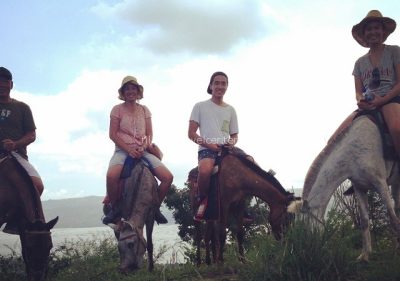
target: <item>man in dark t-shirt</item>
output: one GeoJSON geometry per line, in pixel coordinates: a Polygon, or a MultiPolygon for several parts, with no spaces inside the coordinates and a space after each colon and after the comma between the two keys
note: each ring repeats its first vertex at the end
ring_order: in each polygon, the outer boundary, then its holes
{"type": "Polygon", "coordinates": [[[26,104],[10,97],[10,93],[13,86],[12,74],[9,70],[3,67],[0,67],[0,141],[1,149],[11,152],[20,164],[25,168],[32,179],[33,183],[39,194],[42,194],[44,187],[41,179],[38,173],[31,163],[28,162],[27,147],[30,143],[34,142],[36,138],[36,128],[30,107],[26,104]]]}

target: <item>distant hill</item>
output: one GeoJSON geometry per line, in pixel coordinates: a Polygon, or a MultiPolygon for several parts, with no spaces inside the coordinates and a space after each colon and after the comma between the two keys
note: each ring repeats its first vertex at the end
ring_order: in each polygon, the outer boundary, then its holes
{"type": "MultiPolygon", "coordinates": [[[[43,208],[46,220],[48,221],[59,215],[59,220],[55,227],[58,228],[74,228],[95,227],[104,226],[101,221],[101,217],[103,216],[102,208],[103,206],[102,202],[103,198],[102,196],[88,196],[90,197],[74,198],[42,201],[43,208]]],[[[171,211],[166,208],[162,207],[162,211],[168,220],[170,225],[175,223],[175,222],[171,211]]]]}
{"type": "MultiPolygon", "coordinates": [[[[96,227],[104,226],[101,221],[103,214],[102,210],[103,204],[102,205],[103,196],[88,196],[90,197],[74,198],[42,201],[43,208],[46,220],[48,221],[59,215],[59,220],[55,227],[58,228],[73,228],[96,227]]],[[[170,224],[174,224],[175,221],[171,210],[163,206],[162,208],[162,212],[166,217],[170,224]]],[[[296,196],[301,196],[302,189],[288,190],[292,192],[294,191],[296,196]]]]}

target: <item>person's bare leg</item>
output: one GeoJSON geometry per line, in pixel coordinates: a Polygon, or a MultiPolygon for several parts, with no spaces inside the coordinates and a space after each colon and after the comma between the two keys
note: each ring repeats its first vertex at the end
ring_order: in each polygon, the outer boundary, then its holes
{"type": "Polygon", "coordinates": [[[199,163],[198,170],[199,168],[198,181],[199,198],[204,198],[208,196],[211,174],[214,166],[215,160],[210,158],[205,158],[199,161],[199,163]]]}
{"type": "Polygon", "coordinates": [[[393,142],[394,147],[399,158],[400,158],[400,108],[400,104],[396,103],[389,103],[382,107],[382,112],[386,123],[393,142]]]}
{"type": "Polygon", "coordinates": [[[117,203],[119,199],[118,188],[119,180],[123,165],[116,165],[114,166],[113,166],[108,169],[106,178],[107,194],[110,201],[111,209],[111,210],[103,219],[103,223],[105,224],[114,223],[114,222],[118,216],[117,203]]]}
{"type": "MultiPolygon", "coordinates": [[[[158,190],[159,202],[159,207],[160,207],[173,181],[173,176],[171,172],[164,166],[159,166],[153,170],[154,175],[155,175],[160,182],[158,190]]],[[[168,221],[158,208],[155,214],[155,218],[156,222],[160,224],[164,224],[168,223],[168,221]]]]}
{"type": "Polygon", "coordinates": [[[40,197],[43,192],[44,188],[44,187],[43,183],[40,177],[38,177],[32,176],[31,178],[34,186],[35,186],[36,189],[40,197]]]}

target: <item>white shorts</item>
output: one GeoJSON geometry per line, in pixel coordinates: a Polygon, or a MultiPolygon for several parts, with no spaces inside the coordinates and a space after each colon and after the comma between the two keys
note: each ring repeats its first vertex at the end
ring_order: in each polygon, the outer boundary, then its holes
{"type": "MultiPolygon", "coordinates": [[[[117,165],[123,165],[128,155],[126,152],[121,149],[117,147],[115,150],[113,155],[109,163],[109,167],[111,167],[117,165]]],[[[154,169],[164,165],[157,157],[144,150],[143,157],[145,159],[144,163],[149,165],[151,169],[154,169]]]]}
{"type": "Polygon", "coordinates": [[[14,157],[21,165],[27,171],[28,175],[32,177],[36,177],[40,178],[40,176],[36,169],[32,166],[32,164],[27,161],[29,160],[27,160],[17,153],[13,151],[11,153],[14,157]]]}

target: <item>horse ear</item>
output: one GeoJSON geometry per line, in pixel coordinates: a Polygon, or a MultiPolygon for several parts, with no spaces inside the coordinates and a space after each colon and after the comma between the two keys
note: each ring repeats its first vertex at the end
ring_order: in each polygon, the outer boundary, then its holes
{"type": "Polygon", "coordinates": [[[47,229],[50,231],[55,225],[58,221],[59,217],[57,215],[57,217],[50,221],[46,223],[47,229]]]}

